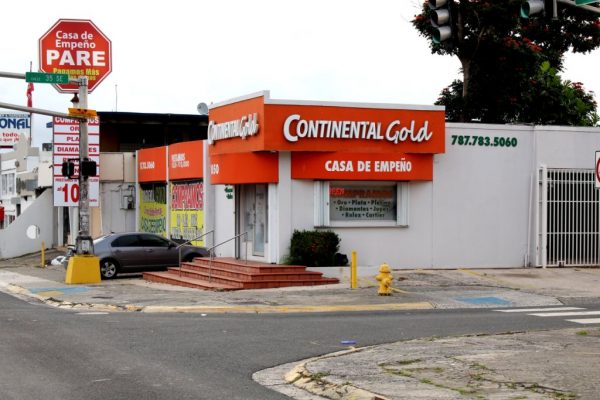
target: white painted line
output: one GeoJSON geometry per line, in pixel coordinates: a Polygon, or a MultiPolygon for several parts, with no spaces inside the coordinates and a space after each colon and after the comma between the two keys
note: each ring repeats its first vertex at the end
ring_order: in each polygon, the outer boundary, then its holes
{"type": "Polygon", "coordinates": [[[529,315],[543,317],[555,317],[574,316],[595,315],[600,315],[600,311],[581,311],[577,312],[573,311],[575,312],[563,312],[541,313],[537,313],[527,314],[529,315]]]}
{"type": "Polygon", "coordinates": [[[555,307],[553,308],[539,308],[517,309],[502,309],[494,310],[494,311],[510,313],[523,312],[534,312],[555,311],[565,311],[580,310],[585,308],[571,307],[555,307]]]}
{"type": "Polygon", "coordinates": [[[81,313],[76,313],[76,315],[107,315],[110,313],[106,312],[79,312],[81,313]]]}
{"type": "Polygon", "coordinates": [[[600,318],[591,318],[589,319],[570,319],[566,321],[582,324],[600,324],[600,318]]]}

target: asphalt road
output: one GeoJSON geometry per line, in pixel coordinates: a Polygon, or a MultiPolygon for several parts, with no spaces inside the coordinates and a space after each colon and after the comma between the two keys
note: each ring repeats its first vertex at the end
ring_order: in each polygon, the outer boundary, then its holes
{"type": "Polygon", "coordinates": [[[281,399],[286,397],[263,387],[252,380],[252,373],[269,367],[347,348],[341,341],[353,340],[360,346],[433,336],[437,337],[479,333],[494,333],[569,327],[575,326],[561,318],[538,318],[520,314],[494,312],[486,309],[300,314],[208,314],[79,313],[26,302],[0,292],[0,392],[3,400],[22,399],[175,399],[281,399]]]}

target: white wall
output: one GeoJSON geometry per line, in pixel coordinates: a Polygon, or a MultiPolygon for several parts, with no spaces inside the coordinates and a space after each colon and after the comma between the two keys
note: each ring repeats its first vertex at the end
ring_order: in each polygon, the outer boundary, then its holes
{"type": "MultiPolygon", "coordinates": [[[[332,228],[341,238],[340,252],[350,255],[352,250],[357,250],[359,266],[376,266],[386,262],[397,268],[521,267],[526,265],[534,256],[535,193],[537,173],[540,164],[545,164],[550,168],[594,168],[594,150],[600,150],[600,128],[544,127],[473,124],[447,124],[445,153],[434,156],[434,182],[410,182],[409,187],[409,226],[384,228],[332,228]],[[517,147],[474,145],[458,145],[458,136],[489,137],[492,145],[495,137],[517,139],[517,147]]],[[[314,190],[313,181],[293,181],[293,229],[313,229],[314,190]]],[[[279,240],[289,252],[289,237],[282,235],[279,240]]]]}
{"type": "Polygon", "coordinates": [[[535,133],[537,142],[537,161],[538,165],[545,164],[550,168],[576,168],[593,169],[595,166],[595,151],[600,151],[600,128],[570,127],[552,127],[536,126],[533,131],[535,133]]]}
{"type": "Polygon", "coordinates": [[[499,125],[447,124],[446,137],[446,153],[435,156],[433,188],[433,214],[434,256],[432,267],[516,267],[524,265],[527,251],[529,204],[531,191],[532,163],[534,153],[532,127],[522,126],[511,127],[499,125]],[[517,138],[517,147],[452,145],[453,135],[493,137],[517,138]]]}
{"type": "Polygon", "coordinates": [[[134,183],[100,182],[100,204],[102,216],[101,219],[101,233],[106,234],[114,232],[130,232],[136,230],[135,209],[128,209],[123,197],[131,194],[135,195],[135,187],[134,183]]]}
{"type": "Polygon", "coordinates": [[[41,242],[45,241],[45,248],[53,247],[54,225],[54,213],[48,211],[53,209],[53,205],[52,190],[45,190],[36,200],[33,204],[29,207],[11,224],[7,228],[0,230],[0,259],[11,258],[34,252],[41,250],[41,242]],[[29,239],[26,235],[26,230],[31,225],[37,225],[40,229],[40,237],[37,239],[29,239]]]}
{"type": "MultiPolygon", "coordinates": [[[[549,168],[594,168],[594,152],[600,149],[600,128],[553,127],[448,123],[446,127],[446,153],[434,156],[434,177],[432,182],[409,182],[409,227],[355,227],[331,228],[341,239],[340,252],[349,255],[356,249],[360,266],[377,266],[385,262],[397,268],[523,267],[535,257],[535,226],[537,171],[542,163],[549,168]],[[470,145],[459,145],[458,136],[490,138],[491,145],[495,137],[517,139],[517,146],[470,145]]],[[[277,243],[276,257],[280,263],[289,253],[290,238],[294,230],[314,230],[314,182],[310,180],[290,180],[290,152],[281,152],[279,156],[280,174],[279,184],[269,186],[277,202],[269,216],[271,240],[277,243]]],[[[216,229],[218,240],[224,240],[234,235],[234,201],[225,199],[224,186],[218,184],[215,188],[216,229]]],[[[221,254],[231,256],[234,251],[221,249],[221,254]]]]}

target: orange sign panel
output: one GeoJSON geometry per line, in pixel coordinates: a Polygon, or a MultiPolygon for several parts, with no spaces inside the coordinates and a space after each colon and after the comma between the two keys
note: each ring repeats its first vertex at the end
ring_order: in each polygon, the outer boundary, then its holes
{"type": "Polygon", "coordinates": [[[251,98],[217,105],[211,111],[211,121],[208,131],[211,155],[255,151],[331,151],[357,153],[413,153],[426,154],[443,153],[445,149],[445,115],[443,107],[431,106],[409,106],[295,102],[291,101],[271,100],[264,94],[251,98]]]}
{"type": "Polygon", "coordinates": [[[445,117],[443,109],[404,109],[382,108],[363,108],[359,106],[337,107],[339,106],[270,104],[265,107],[266,119],[265,123],[269,133],[265,146],[269,150],[274,149],[282,151],[325,151],[391,153],[443,153],[445,149],[445,117]]]}
{"type": "Polygon", "coordinates": [[[278,158],[278,153],[260,152],[255,152],[251,153],[238,153],[218,155],[211,156],[210,164],[211,183],[216,184],[234,184],[257,183],[277,183],[279,179],[278,158]]]}
{"type": "Polygon", "coordinates": [[[139,150],[137,154],[137,160],[138,182],[166,182],[167,178],[166,158],[167,154],[167,149],[166,145],[161,147],[151,148],[139,150]]]}
{"type": "Polygon", "coordinates": [[[200,140],[196,141],[184,142],[168,145],[168,160],[169,180],[196,179],[203,177],[203,141],[200,140]]]}
{"type": "Polygon", "coordinates": [[[209,143],[209,152],[211,156],[214,154],[222,154],[235,153],[264,150],[264,146],[266,131],[264,125],[264,108],[263,97],[255,97],[253,98],[241,100],[234,103],[216,107],[211,109],[210,114],[210,122],[208,128],[207,142],[209,143]]]}
{"type": "Polygon", "coordinates": [[[326,152],[292,152],[291,179],[353,180],[398,181],[433,180],[433,154],[389,154],[326,152]]]}

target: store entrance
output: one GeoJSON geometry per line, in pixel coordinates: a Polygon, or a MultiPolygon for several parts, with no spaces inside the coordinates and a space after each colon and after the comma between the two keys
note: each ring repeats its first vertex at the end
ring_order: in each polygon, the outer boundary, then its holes
{"type": "Polygon", "coordinates": [[[238,215],[240,219],[239,224],[241,231],[240,233],[247,232],[246,238],[242,242],[240,255],[243,259],[245,255],[251,258],[261,258],[265,257],[268,241],[268,186],[265,184],[255,184],[251,185],[240,185],[240,211],[238,215]]]}

